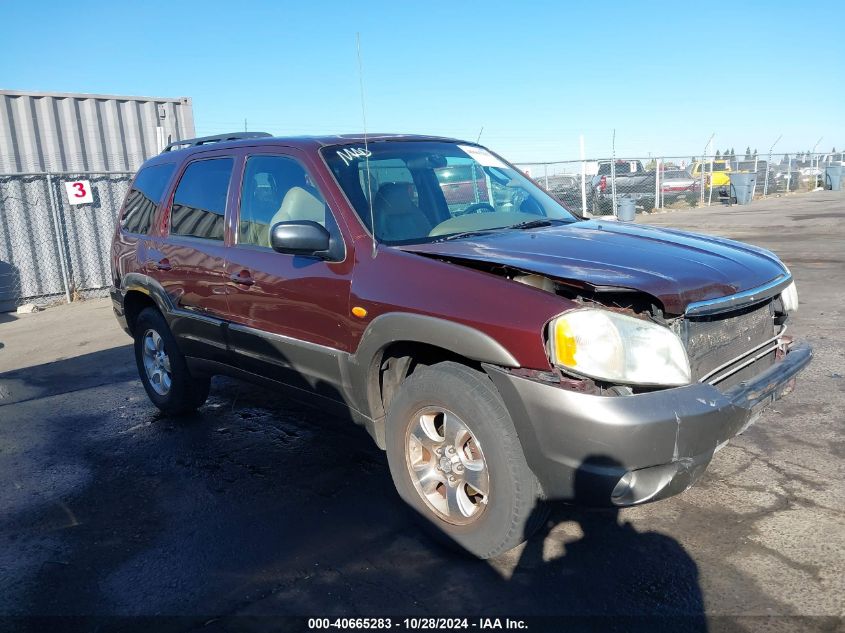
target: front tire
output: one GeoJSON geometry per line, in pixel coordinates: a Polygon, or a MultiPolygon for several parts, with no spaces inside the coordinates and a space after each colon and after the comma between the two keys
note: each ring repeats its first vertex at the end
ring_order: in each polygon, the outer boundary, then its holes
{"type": "Polygon", "coordinates": [[[492,382],[485,374],[454,362],[443,362],[417,371],[405,380],[390,404],[386,424],[387,456],[392,477],[399,494],[433,530],[434,534],[482,559],[498,555],[525,541],[542,521],[542,510],[538,509],[539,484],[527,464],[511,418],[492,382]]]}
{"type": "Polygon", "coordinates": [[[138,315],[134,326],[135,340],[134,347],[136,362],[141,380],[149,398],[162,412],[173,415],[178,415],[193,412],[205,402],[208,396],[210,387],[210,376],[195,376],[190,373],[185,360],[162,314],[154,308],[146,308],[138,315]]]}

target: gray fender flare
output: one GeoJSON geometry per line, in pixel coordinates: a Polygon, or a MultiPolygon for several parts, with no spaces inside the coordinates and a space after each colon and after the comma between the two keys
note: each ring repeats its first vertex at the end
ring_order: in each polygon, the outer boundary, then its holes
{"type": "Polygon", "coordinates": [[[164,289],[157,281],[150,277],[141,273],[134,272],[126,274],[121,281],[121,286],[120,291],[122,303],[125,299],[127,294],[132,291],[141,292],[149,297],[166,317],[172,313],[175,307],[171,298],[164,289]]]}
{"type": "Polygon", "coordinates": [[[511,368],[519,367],[518,361],[503,345],[484,332],[451,320],[418,314],[394,312],[381,315],[370,323],[363,334],[356,352],[350,356],[344,372],[350,395],[356,408],[377,420],[384,416],[378,393],[373,391],[369,378],[381,358],[381,353],[388,345],[398,342],[422,343],[442,348],[475,361],[511,368]]]}

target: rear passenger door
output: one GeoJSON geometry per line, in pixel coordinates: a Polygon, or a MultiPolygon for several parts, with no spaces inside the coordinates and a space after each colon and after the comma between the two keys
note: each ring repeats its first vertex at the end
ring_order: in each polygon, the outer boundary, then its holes
{"type": "Polygon", "coordinates": [[[235,157],[216,152],[201,154],[187,162],[180,175],[166,211],[166,234],[148,250],[148,273],[162,285],[177,308],[171,316],[170,326],[185,355],[226,362],[227,357],[223,323],[227,313],[227,280],[225,268],[225,214],[235,157]]]}
{"type": "Polygon", "coordinates": [[[151,235],[155,233],[154,220],[158,209],[170,181],[177,167],[177,163],[162,163],[141,168],[135,178],[124,202],[123,209],[111,254],[113,259],[112,268],[117,277],[112,281],[119,286],[122,277],[129,273],[146,273],[148,250],[153,239],[151,235]]]}
{"type": "Polygon", "coordinates": [[[349,350],[348,323],[352,263],[343,247],[343,237],[331,209],[301,157],[293,153],[281,153],[277,150],[274,154],[254,153],[246,156],[240,190],[235,239],[226,256],[230,289],[228,338],[235,363],[241,368],[338,400],[340,380],[339,355],[349,350]],[[328,229],[343,261],[327,261],[311,257],[276,253],[270,246],[270,228],[279,221],[314,220],[328,229]]]}

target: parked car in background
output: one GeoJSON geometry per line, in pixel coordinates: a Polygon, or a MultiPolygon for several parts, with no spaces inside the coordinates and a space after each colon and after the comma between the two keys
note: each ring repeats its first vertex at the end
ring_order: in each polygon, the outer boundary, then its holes
{"type": "Polygon", "coordinates": [[[597,173],[589,180],[588,202],[591,206],[593,215],[607,214],[612,207],[613,182],[614,178],[617,198],[624,196],[635,200],[639,208],[650,209],[654,207],[655,185],[655,176],[654,171],[646,171],[640,160],[616,160],[613,166],[609,160],[598,161],[597,173]]]}
{"type": "MultiPolygon", "coordinates": [[[[655,227],[577,218],[512,165],[478,144],[445,138],[398,135],[275,138],[247,133],[185,140],[144,163],[134,179],[117,222],[111,250],[112,304],[119,323],[134,340],[134,355],[141,382],[153,405],[172,415],[190,413],[206,402],[213,374],[232,375],[316,404],[315,435],[325,414],[334,412],[362,426],[385,453],[397,493],[430,529],[479,557],[496,556],[516,546],[543,523],[547,499],[625,508],[682,493],[699,479],[718,450],[758,418],[763,408],[789,391],[794,378],[811,360],[812,350],[786,336],[786,323],[799,304],[791,271],[770,251],[728,240],[655,227]],[[449,204],[442,186],[448,171],[463,185],[468,174],[483,173],[488,200],[449,204]]],[[[361,466],[353,456],[336,464],[354,481],[361,466]]],[[[297,457],[307,469],[312,446],[297,457]]]]}
{"type": "Polygon", "coordinates": [[[814,188],[824,186],[824,170],[819,167],[813,166],[811,167],[803,167],[799,170],[801,183],[802,185],[814,188]]]}
{"type": "Polygon", "coordinates": [[[734,169],[739,172],[746,173],[756,173],[756,190],[762,192],[765,185],[767,173],[768,171],[769,186],[770,192],[775,185],[776,175],[776,170],[770,167],[767,160],[759,159],[755,160],[747,160],[737,161],[734,169]]]}
{"type": "Polygon", "coordinates": [[[487,202],[487,185],[483,171],[469,166],[448,166],[436,170],[438,180],[448,205],[459,205],[474,202],[487,202]]]}
{"type": "Polygon", "coordinates": [[[788,171],[788,165],[784,163],[778,166],[774,173],[774,190],[780,192],[795,191],[800,188],[801,180],[801,174],[799,170],[795,169],[788,171]]]}
{"type": "Polygon", "coordinates": [[[729,162],[724,160],[715,160],[713,161],[695,161],[691,166],[689,170],[690,175],[700,183],[702,179],[702,171],[704,174],[704,187],[723,187],[730,184],[730,179],[729,174],[732,170],[729,162]]]}
{"type": "MultiPolygon", "coordinates": [[[[565,174],[563,175],[554,175],[548,177],[548,184],[546,188],[548,192],[569,191],[580,190],[581,179],[580,175],[573,175],[565,174]]],[[[542,176],[537,181],[544,185],[546,181],[542,176]]]]}
{"type": "Polygon", "coordinates": [[[679,197],[684,194],[693,193],[698,193],[700,189],[700,181],[695,180],[687,170],[677,169],[668,169],[661,172],[660,185],[660,190],[666,200],[679,197]]]}
{"type": "MultiPolygon", "coordinates": [[[[548,177],[548,182],[547,191],[562,203],[568,210],[581,212],[581,179],[580,175],[566,175],[556,175],[548,177]]],[[[540,184],[545,185],[545,177],[538,180],[540,184]]]]}

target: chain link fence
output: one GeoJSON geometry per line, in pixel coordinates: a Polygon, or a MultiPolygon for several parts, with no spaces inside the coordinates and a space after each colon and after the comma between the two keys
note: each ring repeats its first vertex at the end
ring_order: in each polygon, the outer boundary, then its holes
{"type": "Polygon", "coordinates": [[[845,152],[816,153],[808,152],[762,155],[750,150],[739,155],[732,151],[704,156],[624,157],[570,161],[515,163],[572,211],[585,216],[617,215],[620,205],[632,204],[637,212],[651,212],[658,209],[709,206],[715,204],[731,204],[737,202],[736,174],[749,174],[750,199],[834,187],[831,178],[837,178],[836,171],[827,168],[845,166],[845,152]]]}
{"type": "Polygon", "coordinates": [[[0,175],[0,311],[10,310],[24,303],[48,304],[54,302],[107,295],[110,282],[109,254],[112,235],[119,209],[127,192],[133,176],[132,172],[42,173],[0,175]],[[65,183],[87,181],[91,196],[91,203],[71,205],[65,183]]]}
{"type": "MultiPolygon", "coordinates": [[[[133,172],[0,174],[0,312],[28,302],[41,304],[107,295],[110,279],[109,250],[117,216],[132,180],[133,172]],[[90,203],[71,205],[65,184],[86,180],[93,196],[90,203]]],[[[710,156],[620,157],[588,160],[520,163],[516,164],[571,210],[585,216],[617,215],[621,205],[633,205],[636,211],[647,212],[667,208],[687,208],[733,202],[737,196],[731,183],[732,174],[754,175],[752,198],[834,187],[835,167],[845,165],[845,152],[814,153],[810,152],[760,155],[749,150],[740,155],[731,150],[710,156]]]]}

